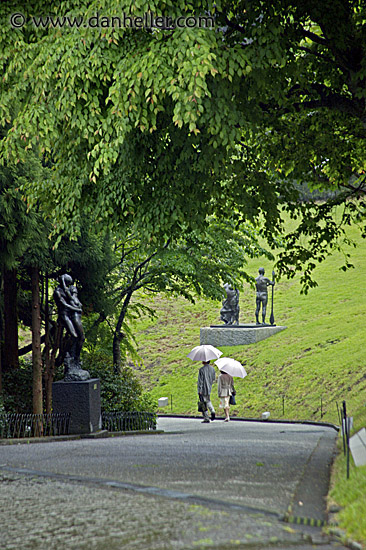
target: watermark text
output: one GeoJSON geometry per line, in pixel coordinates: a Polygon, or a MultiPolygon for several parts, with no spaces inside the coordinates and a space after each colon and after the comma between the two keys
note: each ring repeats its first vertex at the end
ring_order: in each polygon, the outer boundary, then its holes
{"type": "Polygon", "coordinates": [[[22,12],[15,12],[10,17],[10,25],[15,29],[19,29],[30,25],[38,29],[63,28],[77,28],[117,29],[121,28],[170,30],[186,28],[190,29],[197,28],[213,28],[215,22],[213,16],[196,16],[192,15],[173,18],[168,16],[156,16],[151,13],[146,13],[141,16],[130,16],[123,13],[121,16],[106,16],[98,13],[90,17],[78,16],[32,16],[27,18],[22,12]]]}

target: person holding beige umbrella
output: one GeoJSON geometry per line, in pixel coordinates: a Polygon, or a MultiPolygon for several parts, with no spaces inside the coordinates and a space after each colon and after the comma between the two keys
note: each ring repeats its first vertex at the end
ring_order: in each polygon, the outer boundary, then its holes
{"type": "Polygon", "coordinates": [[[225,412],[225,417],[224,421],[226,422],[230,421],[230,399],[236,394],[234,386],[233,376],[244,378],[247,374],[243,366],[237,361],[231,358],[224,357],[218,359],[215,363],[221,372],[218,378],[218,396],[220,399],[220,408],[223,408],[225,412]]]}

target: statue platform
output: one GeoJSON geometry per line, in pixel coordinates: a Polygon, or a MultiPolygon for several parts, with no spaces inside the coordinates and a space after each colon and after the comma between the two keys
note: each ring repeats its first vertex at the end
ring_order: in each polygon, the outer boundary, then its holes
{"type": "Polygon", "coordinates": [[[200,329],[200,345],[209,344],[216,347],[221,346],[235,346],[252,344],[268,338],[279,332],[284,331],[287,327],[283,326],[269,325],[258,325],[254,324],[236,325],[215,325],[208,327],[204,327],[200,329]]]}
{"type": "Polygon", "coordinates": [[[83,381],[70,381],[72,382],[59,381],[53,383],[53,409],[55,413],[71,412],[69,431],[70,434],[88,434],[96,432],[100,430],[102,426],[100,391],[100,380],[96,378],[83,381]]]}

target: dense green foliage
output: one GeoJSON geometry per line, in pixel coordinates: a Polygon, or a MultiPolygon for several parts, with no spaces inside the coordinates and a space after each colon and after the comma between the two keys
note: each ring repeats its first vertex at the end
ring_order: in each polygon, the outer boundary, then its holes
{"type": "MultiPolygon", "coordinates": [[[[45,176],[39,161],[34,155],[30,154],[27,159],[27,163],[7,166],[0,166],[0,266],[10,269],[17,265],[19,259],[30,246],[35,243],[39,243],[42,231],[45,227],[45,223],[39,214],[35,210],[31,215],[27,214],[27,206],[20,191],[20,187],[25,184],[27,180],[41,179],[45,176]]],[[[49,227],[46,236],[50,231],[49,227]]]]}
{"type": "MultiPolygon", "coordinates": [[[[142,385],[130,367],[125,367],[117,377],[114,371],[111,357],[100,351],[91,353],[84,353],[83,360],[83,367],[89,370],[92,377],[101,379],[101,403],[102,411],[154,411],[155,409],[150,396],[144,392],[142,385]]],[[[32,364],[30,359],[21,359],[19,368],[3,373],[3,383],[4,389],[3,394],[0,398],[6,412],[27,413],[32,412],[32,364]]],[[[63,379],[63,369],[58,367],[55,380],[63,379]]]]}
{"type": "Polygon", "coordinates": [[[174,239],[168,239],[164,246],[155,247],[145,241],[136,234],[115,240],[113,277],[116,289],[114,293],[117,301],[119,292],[123,298],[130,287],[136,291],[142,288],[151,292],[165,292],[172,295],[180,295],[193,302],[195,296],[204,295],[209,298],[219,298],[221,294],[221,281],[228,281],[240,286],[243,280],[250,277],[246,270],[246,265],[249,258],[261,256],[274,257],[259,242],[259,233],[247,223],[238,229],[230,221],[218,222],[214,216],[207,220],[207,227],[201,232],[197,230],[184,233],[174,239]]]}
{"type": "Polygon", "coordinates": [[[284,230],[281,205],[293,215],[303,214],[302,221],[285,240],[287,247],[279,258],[279,268],[290,276],[300,270],[306,290],[312,283],[310,279],[315,260],[322,260],[339,245],[344,226],[354,220],[364,223],[365,170],[364,123],[365,101],[365,41],[363,0],[325,2],[280,0],[249,2],[242,1],[138,2],[103,0],[70,0],[59,5],[52,2],[33,2],[22,7],[28,21],[22,29],[8,29],[12,2],[2,2],[1,65],[4,75],[1,85],[0,122],[10,128],[1,143],[3,159],[23,159],[25,146],[39,151],[54,164],[53,177],[49,182],[33,181],[26,189],[31,203],[41,200],[52,220],[55,232],[79,232],[82,212],[111,227],[132,223],[139,233],[161,242],[188,229],[205,227],[207,215],[258,223],[273,246],[273,236],[284,230]],[[29,20],[30,14],[93,17],[97,12],[102,16],[143,16],[147,12],[171,17],[208,14],[214,18],[214,28],[141,29],[73,26],[38,28],[29,20]],[[294,179],[322,189],[341,191],[323,204],[299,204],[294,179]],[[345,208],[339,224],[332,223],[332,209],[337,202],[345,208]],[[23,107],[13,116],[11,106],[18,101],[23,107]],[[306,247],[298,240],[302,235],[309,236],[306,247]]]}
{"type": "Polygon", "coordinates": [[[3,392],[1,398],[6,412],[17,413],[32,413],[32,363],[28,358],[20,360],[19,368],[10,370],[3,374],[2,382],[3,384],[3,392]]]}
{"type": "Polygon", "coordinates": [[[101,382],[101,407],[103,412],[120,411],[154,411],[155,409],[153,402],[150,396],[144,392],[142,385],[130,367],[125,366],[117,376],[114,370],[111,357],[100,352],[83,354],[83,367],[89,371],[92,378],[99,378],[101,382]]]}

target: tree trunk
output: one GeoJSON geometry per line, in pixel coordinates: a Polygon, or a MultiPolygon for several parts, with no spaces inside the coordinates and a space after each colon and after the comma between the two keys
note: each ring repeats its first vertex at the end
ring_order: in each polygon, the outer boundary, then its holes
{"type": "Polygon", "coordinates": [[[51,366],[51,358],[50,354],[51,350],[50,337],[49,306],[48,291],[49,293],[48,276],[46,273],[45,282],[45,290],[44,294],[45,298],[45,305],[44,309],[45,313],[45,335],[44,358],[44,371],[45,393],[45,404],[46,414],[50,414],[52,411],[52,385],[53,381],[54,371],[51,366]]]}
{"type": "Polygon", "coordinates": [[[39,275],[39,271],[37,267],[31,267],[31,274],[32,298],[32,354],[33,376],[33,414],[42,414],[43,410],[42,381],[42,367],[41,344],[41,323],[40,300],[39,275]]]}
{"type": "Polygon", "coordinates": [[[118,375],[121,371],[121,356],[120,343],[123,338],[123,334],[121,332],[117,333],[115,330],[113,338],[113,363],[114,373],[118,375]]]}
{"type": "Polygon", "coordinates": [[[51,352],[50,358],[49,371],[49,376],[47,380],[46,387],[46,412],[52,412],[52,385],[54,378],[55,369],[56,361],[56,354],[60,347],[62,331],[63,329],[61,325],[57,322],[55,333],[55,338],[51,352]]]}
{"type": "Polygon", "coordinates": [[[121,311],[117,321],[116,327],[114,332],[113,343],[113,362],[114,370],[115,374],[120,374],[122,366],[120,342],[124,339],[124,335],[121,329],[122,329],[123,322],[127,311],[128,306],[132,296],[132,292],[129,292],[126,297],[123,303],[121,311]]]}
{"type": "Polygon", "coordinates": [[[4,269],[3,285],[4,293],[4,340],[2,362],[2,368],[3,372],[15,368],[19,368],[18,345],[18,324],[17,301],[17,273],[15,269],[8,270],[4,269]]]}

